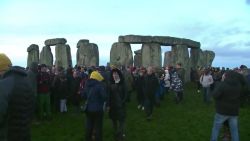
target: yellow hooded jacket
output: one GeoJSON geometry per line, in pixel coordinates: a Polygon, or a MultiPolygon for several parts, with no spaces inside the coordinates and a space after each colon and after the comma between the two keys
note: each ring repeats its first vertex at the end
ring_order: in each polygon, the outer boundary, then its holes
{"type": "Polygon", "coordinates": [[[94,79],[98,81],[103,81],[104,79],[102,75],[97,71],[93,71],[90,76],[90,79],[94,79]]]}

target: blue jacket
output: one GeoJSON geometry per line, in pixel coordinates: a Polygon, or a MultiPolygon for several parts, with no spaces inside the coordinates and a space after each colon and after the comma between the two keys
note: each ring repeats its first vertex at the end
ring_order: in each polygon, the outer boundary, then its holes
{"type": "Polygon", "coordinates": [[[87,102],[87,106],[86,111],[89,112],[102,112],[103,110],[104,103],[106,100],[107,99],[106,92],[105,88],[103,83],[98,81],[94,79],[88,79],[86,83],[86,88],[84,90],[82,95],[83,97],[87,102]]]}

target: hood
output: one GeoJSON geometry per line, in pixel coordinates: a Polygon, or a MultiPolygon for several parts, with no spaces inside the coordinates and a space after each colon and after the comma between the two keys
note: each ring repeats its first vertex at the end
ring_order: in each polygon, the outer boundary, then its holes
{"type": "Polygon", "coordinates": [[[98,81],[103,81],[104,79],[102,75],[97,71],[93,71],[90,76],[90,79],[94,79],[98,81]]]}
{"type": "Polygon", "coordinates": [[[12,74],[16,74],[24,76],[27,76],[27,71],[26,73],[25,68],[18,66],[14,66],[10,68],[7,72],[3,74],[3,78],[4,78],[12,74]]]}

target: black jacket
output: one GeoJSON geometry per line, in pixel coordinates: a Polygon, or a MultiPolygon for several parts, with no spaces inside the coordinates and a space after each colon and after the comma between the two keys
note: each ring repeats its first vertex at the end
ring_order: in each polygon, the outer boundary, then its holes
{"type": "Polygon", "coordinates": [[[3,79],[0,80],[0,94],[1,98],[0,105],[0,115],[0,129],[1,133],[0,136],[0,140],[17,141],[25,141],[30,140],[30,124],[31,122],[34,104],[34,94],[32,90],[32,87],[25,71],[24,68],[18,67],[13,67],[3,75],[3,79]]]}
{"type": "Polygon", "coordinates": [[[150,75],[146,75],[144,78],[143,88],[144,88],[143,90],[146,97],[147,98],[154,98],[154,96],[159,85],[158,79],[157,78],[154,73],[150,75]]]}
{"type": "Polygon", "coordinates": [[[230,71],[223,82],[220,82],[216,87],[212,94],[215,100],[216,112],[220,114],[233,116],[237,116],[239,113],[240,104],[240,100],[242,96],[242,91],[246,83],[242,75],[238,74],[238,73],[230,71]]]}

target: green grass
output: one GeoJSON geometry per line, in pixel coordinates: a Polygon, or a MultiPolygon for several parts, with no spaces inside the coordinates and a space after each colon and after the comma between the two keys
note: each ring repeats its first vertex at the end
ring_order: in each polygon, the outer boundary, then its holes
{"type": "MultiPolygon", "coordinates": [[[[166,96],[160,107],[155,107],[152,120],[150,122],[146,121],[144,111],[138,111],[135,96],[132,97],[132,102],[127,104],[126,133],[126,140],[129,141],[209,141],[215,112],[214,108],[214,104],[207,105],[202,102],[202,95],[197,93],[193,84],[187,84],[184,95],[184,101],[177,105],[174,101],[174,94],[172,93],[166,96]]],[[[32,123],[32,141],[84,141],[85,129],[84,130],[85,120],[85,116],[83,113],[79,114],[74,114],[71,112],[64,114],[54,114],[52,121],[45,121],[38,125],[32,123]]],[[[250,141],[250,107],[249,105],[241,109],[239,119],[240,141],[250,141]]],[[[103,135],[104,141],[113,141],[113,132],[111,123],[107,113],[105,113],[104,122],[103,135]]]]}

